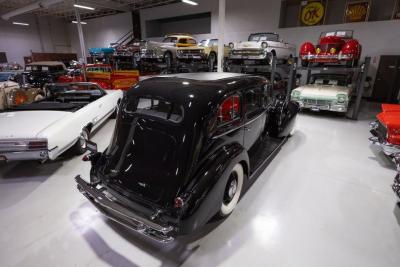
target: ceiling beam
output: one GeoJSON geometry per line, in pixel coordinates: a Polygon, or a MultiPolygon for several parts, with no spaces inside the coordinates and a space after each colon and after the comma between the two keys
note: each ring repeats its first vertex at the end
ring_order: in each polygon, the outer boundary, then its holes
{"type": "Polygon", "coordinates": [[[86,3],[90,6],[98,7],[113,10],[124,12],[131,11],[131,8],[127,5],[116,5],[115,3],[111,3],[108,1],[97,1],[89,0],[86,0],[78,2],[82,4],[86,3]]]}

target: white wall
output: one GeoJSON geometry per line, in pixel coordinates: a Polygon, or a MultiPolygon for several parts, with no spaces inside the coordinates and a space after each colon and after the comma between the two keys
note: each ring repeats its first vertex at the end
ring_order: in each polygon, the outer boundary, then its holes
{"type": "Polygon", "coordinates": [[[71,52],[69,38],[69,36],[64,34],[59,34],[67,31],[67,26],[63,20],[45,17],[39,17],[37,21],[33,15],[24,15],[9,19],[10,21],[5,21],[0,19],[0,52],[6,52],[8,61],[11,62],[17,62],[23,65],[23,56],[31,56],[31,52],[71,52]],[[29,23],[29,26],[23,26],[13,25],[12,21],[17,21],[29,23]]]}
{"type": "MultiPolygon", "coordinates": [[[[351,29],[355,31],[355,37],[360,40],[363,46],[363,56],[372,56],[372,62],[370,75],[375,76],[379,61],[379,56],[385,54],[395,54],[400,55],[400,21],[382,21],[362,23],[343,24],[309,27],[279,28],[280,10],[281,0],[250,0],[246,1],[240,0],[226,0],[226,18],[225,43],[247,39],[250,32],[271,31],[278,32],[284,40],[294,44],[298,47],[305,41],[317,42],[319,36],[321,31],[341,29],[351,29]]],[[[155,19],[207,12],[211,12],[212,16],[211,27],[211,34],[194,35],[197,39],[201,39],[209,37],[217,37],[218,25],[218,0],[197,0],[199,6],[192,6],[182,3],[142,10],[140,11],[141,17],[142,34],[146,37],[145,21],[155,19]]],[[[161,38],[150,38],[157,40],[161,38]]]]}
{"type": "MultiPolygon", "coordinates": [[[[110,43],[118,40],[121,36],[125,34],[132,29],[132,16],[130,12],[104,17],[86,20],[87,24],[83,26],[82,24],[85,43],[87,49],[97,47],[108,47],[110,43]]],[[[81,53],[78,34],[77,25],[71,23],[69,26],[69,30],[71,41],[72,46],[72,50],[77,53],[79,58],[81,53]]]]}

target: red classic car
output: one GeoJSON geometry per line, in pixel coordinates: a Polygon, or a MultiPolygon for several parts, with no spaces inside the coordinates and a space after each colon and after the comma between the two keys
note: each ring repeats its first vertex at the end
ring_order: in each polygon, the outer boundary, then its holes
{"type": "Polygon", "coordinates": [[[300,49],[300,56],[303,67],[307,67],[311,63],[340,63],[345,62],[348,67],[352,67],[357,66],[361,55],[362,47],[358,40],[353,39],[353,31],[345,30],[341,31],[322,32],[320,36],[319,42],[316,46],[309,42],[305,42],[300,49]]]}
{"type": "Polygon", "coordinates": [[[400,105],[394,104],[382,104],[382,112],[377,115],[377,121],[370,123],[371,131],[370,131],[373,136],[369,140],[374,144],[380,146],[385,154],[389,156],[394,157],[395,154],[400,153],[400,105]]]}
{"type": "Polygon", "coordinates": [[[68,75],[61,76],[58,80],[59,83],[76,82],[85,82],[83,81],[91,82],[99,84],[102,88],[107,89],[113,89],[128,90],[139,81],[139,72],[136,70],[116,70],[112,68],[110,64],[89,64],[84,67],[85,71],[85,77],[81,71],[82,70],[76,70],[68,75]]]}

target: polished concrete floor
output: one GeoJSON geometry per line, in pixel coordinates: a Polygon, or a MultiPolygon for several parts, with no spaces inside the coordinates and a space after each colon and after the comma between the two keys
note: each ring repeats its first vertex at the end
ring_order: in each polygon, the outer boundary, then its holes
{"type": "MultiPolygon", "coordinates": [[[[89,164],[82,162],[79,157],[68,157],[41,165],[34,163],[20,163],[0,164],[0,266],[189,266],[305,266],[309,267],[334,266],[380,266],[400,267],[400,220],[396,217],[395,198],[390,186],[395,174],[393,163],[368,143],[368,123],[376,113],[369,108],[358,122],[322,113],[302,113],[299,117],[295,135],[285,144],[280,152],[240,201],[234,213],[224,221],[213,221],[199,233],[181,238],[171,244],[164,246],[148,240],[105,219],[77,190],[73,179],[76,174],[88,175],[89,164]]],[[[107,146],[115,121],[109,121],[93,138],[102,149],[107,146]]]]}

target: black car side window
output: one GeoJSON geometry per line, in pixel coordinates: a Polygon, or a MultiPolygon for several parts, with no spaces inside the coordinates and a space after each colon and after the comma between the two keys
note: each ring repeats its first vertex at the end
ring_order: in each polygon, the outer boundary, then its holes
{"type": "Polygon", "coordinates": [[[245,96],[245,112],[247,117],[250,118],[254,116],[259,114],[263,109],[263,95],[261,90],[257,88],[256,88],[246,91],[245,96]]]}

